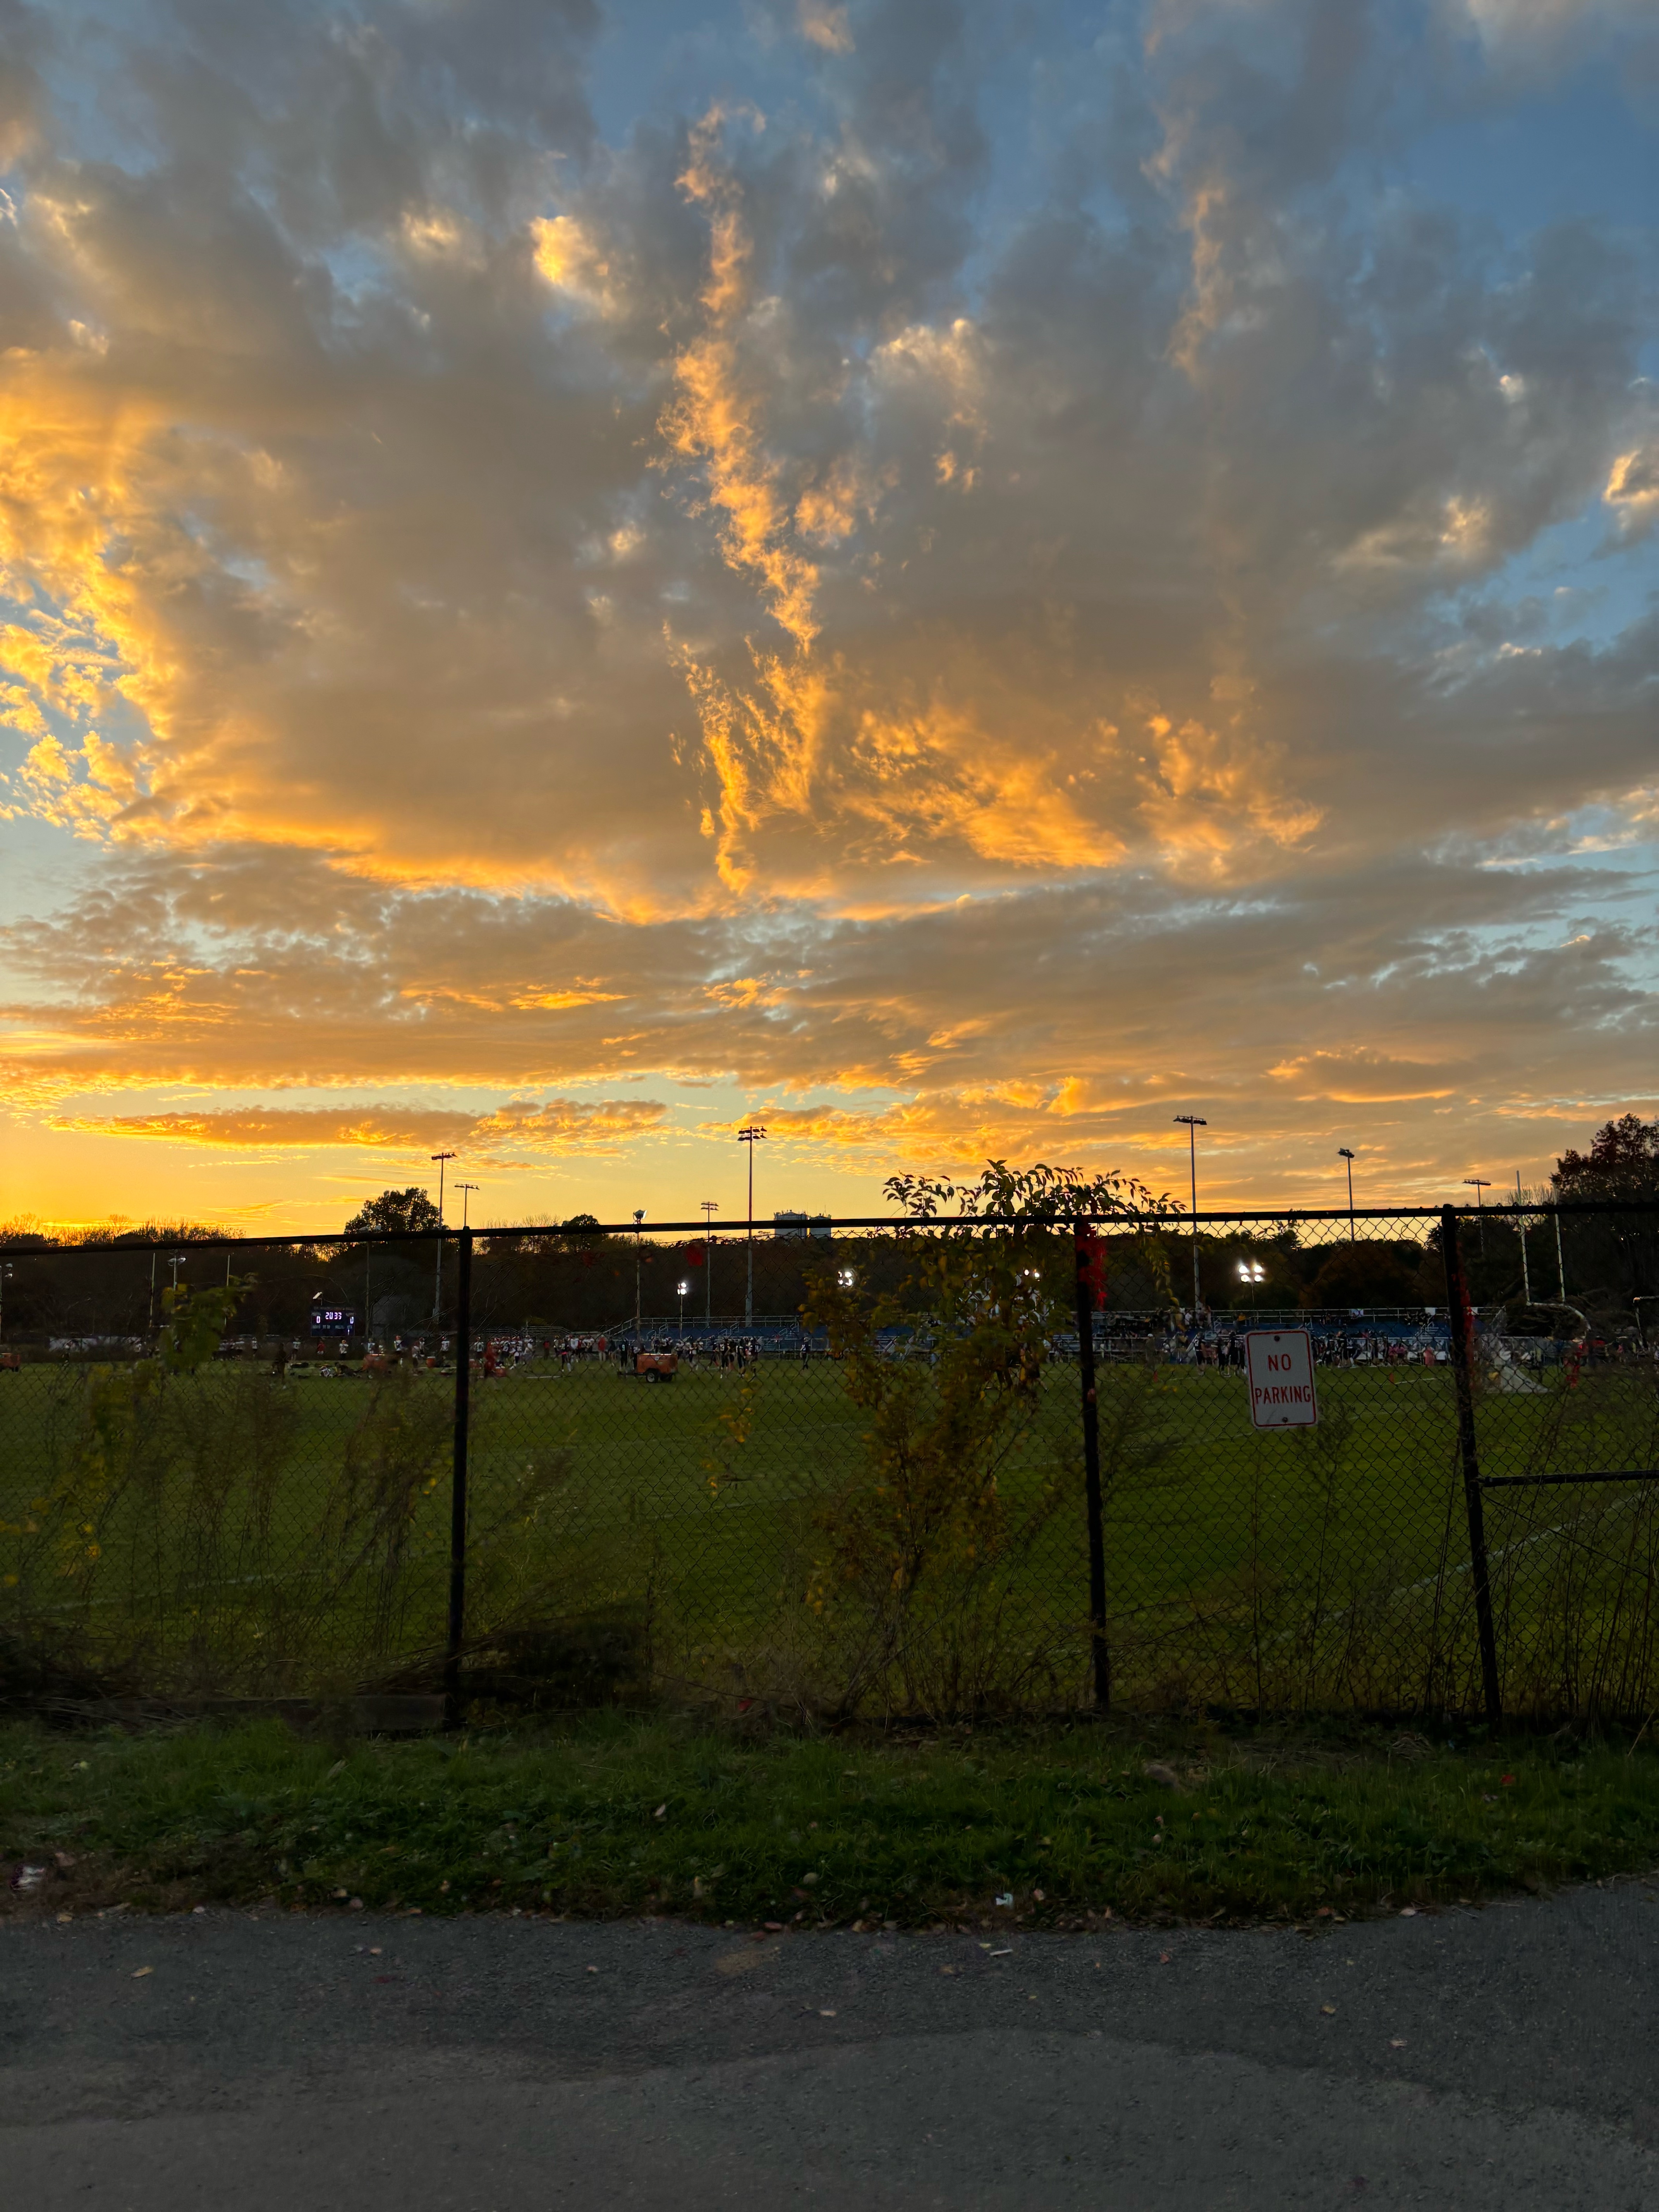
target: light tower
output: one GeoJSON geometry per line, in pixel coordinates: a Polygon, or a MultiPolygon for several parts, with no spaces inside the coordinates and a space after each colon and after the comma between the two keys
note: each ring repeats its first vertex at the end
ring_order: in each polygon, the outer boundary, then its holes
{"type": "Polygon", "coordinates": [[[457,1156],[453,1152],[441,1152],[429,1158],[440,1166],[440,1194],[438,1205],[438,1229],[436,1260],[434,1270],[434,1301],[433,1313],[433,1326],[434,1333],[440,1332],[441,1325],[441,1279],[443,1252],[444,1182],[446,1163],[457,1156]]]}
{"type": "Polygon", "coordinates": [[[1189,1134],[1189,1161],[1193,1228],[1192,1234],[1192,1251],[1194,1298],[1193,1314],[1194,1325],[1198,1322],[1201,1302],[1196,1206],[1195,1127],[1208,1126],[1205,1118],[1189,1115],[1174,1116],[1176,1124],[1188,1127],[1189,1134]]]}
{"type": "Polygon", "coordinates": [[[1489,1180],[1474,1176],[1463,1179],[1466,1185],[1476,1187],[1480,1250],[1482,1257],[1486,1255],[1484,1229],[1484,1212],[1481,1194],[1485,1188],[1491,1187],[1489,1180]]]}
{"type": "Polygon", "coordinates": [[[747,1269],[744,1316],[746,1328],[753,1327],[753,1228],[754,1224],[753,1188],[754,1146],[767,1138],[767,1131],[763,1126],[750,1122],[738,1132],[738,1141],[748,1146],[748,1177],[747,1269]]]}
{"type": "Polygon", "coordinates": [[[1516,1170],[1516,1209],[1521,1252],[1524,1302],[1529,1309],[1532,1304],[1528,1255],[1527,1243],[1527,1222],[1523,1210],[1523,1195],[1520,1169],[1516,1170]]]}
{"type": "Polygon", "coordinates": [[[1352,1164],[1356,1156],[1352,1149],[1344,1146],[1338,1148],[1338,1156],[1343,1158],[1346,1164],[1351,1244],[1355,1241],[1354,1204],[1352,1181],[1352,1164]]]}
{"type": "Polygon", "coordinates": [[[719,1202],[707,1200],[700,1202],[701,1210],[705,1212],[706,1228],[704,1245],[705,1288],[705,1328],[712,1327],[712,1273],[713,1255],[712,1216],[719,1208],[719,1202]]]}

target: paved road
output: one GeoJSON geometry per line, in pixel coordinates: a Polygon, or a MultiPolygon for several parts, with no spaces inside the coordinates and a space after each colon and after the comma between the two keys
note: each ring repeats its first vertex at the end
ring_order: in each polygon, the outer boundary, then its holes
{"type": "Polygon", "coordinates": [[[121,1916],[0,1928],[0,2199],[18,2212],[526,2212],[623,2204],[651,2212],[802,2206],[844,2212],[1085,2208],[1106,2212],[1430,2205],[1438,2212],[1659,2211],[1659,1888],[1637,1884],[1483,1910],[1340,1927],[1317,1939],[1277,1931],[1007,1936],[989,1951],[969,1937],[796,1936],[769,1942],[665,1923],[590,1927],[501,1918],[437,1920],[211,1912],[163,1920],[121,1916]]]}

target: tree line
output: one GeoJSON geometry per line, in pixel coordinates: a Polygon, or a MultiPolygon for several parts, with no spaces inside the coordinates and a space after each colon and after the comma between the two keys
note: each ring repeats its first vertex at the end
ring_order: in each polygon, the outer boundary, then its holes
{"type": "MultiPolygon", "coordinates": [[[[750,1302],[750,1248],[741,1232],[665,1241],[603,1229],[592,1213],[476,1232],[473,1321],[479,1330],[593,1333],[631,1327],[635,1312],[660,1326],[740,1321],[750,1302]]],[[[1528,1215],[1507,1203],[1487,1206],[1463,1239],[1472,1292],[1480,1304],[1546,1309],[1561,1295],[1605,1325],[1631,1322],[1642,1300],[1659,1296],[1659,1122],[1627,1114],[1598,1129],[1586,1151],[1565,1151],[1541,1201],[1610,1203],[1613,1212],[1565,1218],[1559,1244],[1547,1218],[1528,1215]]],[[[236,1334],[307,1337],[319,1312],[349,1313],[353,1337],[426,1334],[453,1322],[456,1258],[451,1223],[440,1254],[437,1208],[424,1188],[387,1188],[360,1207],[335,1236],[234,1255],[235,1274],[247,1281],[231,1326],[236,1334]],[[387,1245],[372,1240],[390,1231],[419,1240],[387,1245]]],[[[160,1323],[162,1291],[222,1284],[232,1263],[210,1225],[154,1221],[52,1237],[24,1224],[0,1231],[7,1252],[0,1318],[6,1339],[147,1337],[160,1323]]],[[[1121,1230],[1107,1218],[1099,1243],[1108,1308],[1142,1311],[1190,1301],[1191,1239],[1175,1207],[1117,1178],[1077,1179],[1051,1170],[1011,1170],[994,1162],[977,1185],[960,1186],[896,1176],[887,1194],[923,1234],[973,1211],[1024,1210],[1034,1258],[1062,1295],[1071,1263],[1063,1222],[1069,1207],[1143,1214],[1151,1226],[1121,1230]]],[[[1198,1243],[1202,1298],[1216,1311],[1434,1305],[1445,1297],[1437,1231],[1382,1236],[1373,1224],[1286,1224],[1200,1233],[1198,1243]]],[[[880,1291],[907,1275],[891,1232],[850,1232],[832,1238],[757,1235],[752,1249],[754,1314],[789,1317],[806,1304],[817,1270],[833,1266],[880,1291]]]]}

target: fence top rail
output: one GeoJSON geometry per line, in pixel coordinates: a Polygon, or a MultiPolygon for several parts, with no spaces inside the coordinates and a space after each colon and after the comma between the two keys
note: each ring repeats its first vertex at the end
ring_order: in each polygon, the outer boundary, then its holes
{"type": "Polygon", "coordinates": [[[189,1231],[161,1238],[130,1238],[118,1232],[106,1242],[77,1239],[0,1243],[0,1260],[93,1252],[104,1254],[390,1245],[466,1239],[476,1244],[497,1238],[635,1237],[647,1243],[666,1237],[689,1237],[705,1243],[746,1240],[751,1232],[785,1242],[811,1243],[811,1231],[902,1230],[921,1234],[971,1227],[1069,1231],[1075,1222],[1109,1232],[1189,1232],[1196,1229],[1267,1225],[1279,1230],[1303,1224],[1421,1221],[1438,1224],[1449,1212],[1460,1222],[1642,1214],[1659,1215],[1659,1198],[1617,1200],[1445,1206],[1201,1210],[1194,1214],[1178,1206],[1166,1214],[1085,1213],[1036,1218],[1003,1214],[918,1216],[819,1216],[811,1224],[781,1225],[769,1216],[732,1219],[713,1231],[705,1221],[586,1223],[570,1230],[556,1224],[442,1225],[410,1231],[317,1231],[246,1236],[189,1231]]]}

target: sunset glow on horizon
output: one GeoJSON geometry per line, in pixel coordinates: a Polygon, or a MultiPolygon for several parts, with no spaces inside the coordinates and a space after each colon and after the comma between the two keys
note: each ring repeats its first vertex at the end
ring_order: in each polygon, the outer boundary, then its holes
{"type": "Polygon", "coordinates": [[[1136,0],[1029,10],[966,0],[299,0],[205,10],[173,0],[67,0],[12,10],[0,32],[1,1217],[54,1225],[187,1217],[246,1231],[331,1230],[380,1188],[465,1176],[475,1221],[744,1212],[744,1120],[763,1121],[756,1207],[870,1213],[894,1171],[975,1173],[988,1157],[1122,1172],[1185,1198],[1188,1113],[1199,1113],[1203,1203],[1342,1205],[1347,1146],[1360,1203],[1439,1203],[1474,1176],[1531,1187],[1610,1116],[1659,1112],[1655,899],[1659,820],[1659,18],[1638,0],[1136,0]]]}

